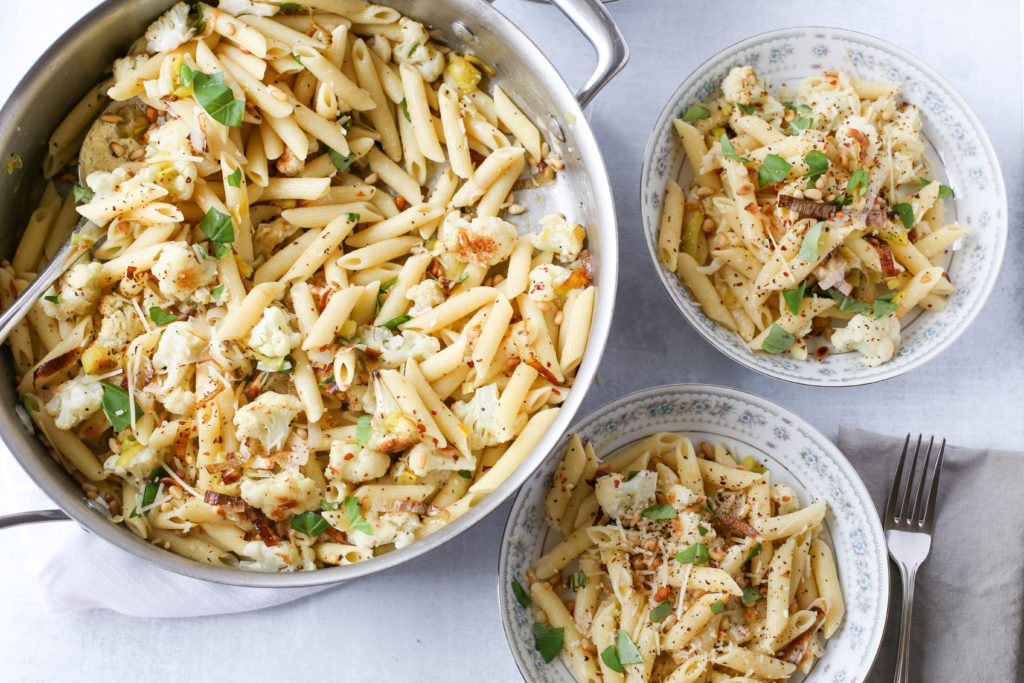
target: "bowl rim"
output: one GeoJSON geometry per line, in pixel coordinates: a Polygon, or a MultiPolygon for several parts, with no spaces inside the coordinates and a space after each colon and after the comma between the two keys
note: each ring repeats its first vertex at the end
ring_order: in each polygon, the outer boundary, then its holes
{"type": "MultiPolygon", "coordinates": [[[[33,482],[84,530],[161,569],[192,578],[228,585],[269,588],[313,587],[339,583],[387,570],[433,551],[485,519],[513,495],[549,456],[583,403],[589,387],[594,380],[611,331],[619,269],[618,222],[614,207],[613,190],[594,128],[585,115],[566,80],[543,51],[519,26],[485,0],[450,0],[457,7],[472,5],[475,13],[468,17],[518,49],[540,83],[575,121],[573,128],[577,150],[594,187],[597,229],[600,235],[600,269],[596,278],[598,288],[586,351],[576,373],[585,379],[568,397],[543,437],[510,476],[463,515],[437,531],[417,539],[408,546],[354,564],[293,572],[263,572],[208,565],[160,548],[134,534],[122,524],[111,523],[74,491],[74,481],[49,454],[39,458],[30,446],[34,442],[45,451],[37,433],[28,433],[12,409],[0,414],[0,440],[33,482]],[[572,411],[562,411],[569,404],[572,411]]],[[[15,131],[17,119],[27,113],[30,98],[40,88],[35,83],[74,42],[82,42],[129,0],[104,0],[64,31],[27,70],[0,108],[0,124],[6,123],[15,131]]],[[[428,7],[421,14],[432,29],[428,7]]]]}
{"type": "MultiPolygon", "coordinates": [[[[884,371],[870,378],[848,375],[837,381],[828,382],[809,377],[783,376],[758,362],[754,352],[738,353],[731,348],[720,345],[705,326],[696,324],[673,297],[668,279],[670,275],[662,265],[657,253],[656,237],[649,236],[641,218],[641,226],[650,259],[649,263],[673,305],[690,326],[711,346],[730,359],[763,375],[795,385],[837,388],[869,385],[891,379],[918,368],[937,357],[960,338],[984,308],[998,280],[1005,254],[1009,230],[1008,199],[1002,166],[986,130],[963,96],[937,71],[923,60],[907,50],[886,40],[862,31],[818,25],[800,25],[762,32],[732,43],[702,62],[686,76],[668,98],[656,119],[644,150],[639,187],[641,212],[650,169],[654,159],[658,133],[670,117],[672,105],[691,84],[695,77],[722,59],[725,54],[794,32],[828,32],[830,41],[846,35],[879,43],[901,60],[912,65],[945,88],[952,99],[965,115],[965,120],[977,134],[982,151],[992,161],[994,169],[995,193],[1000,199],[999,205],[992,208],[1001,210],[1001,217],[991,227],[996,233],[997,243],[991,275],[981,285],[978,305],[970,308],[960,320],[953,333],[944,338],[918,359],[899,369],[884,371]]],[[[687,290],[686,297],[693,299],[687,290]]]]}
{"type": "MultiPolygon", "coordinates": [[[[652,386],[632,391],[612,399],[589,411],[573,423],[555,446],[562,447],[567,436],[579,430],[580,426],[597,419],[597,415],[614,404],[641,400],[649,394],[664,391],[679,393],[698,391],[715,390],[733,394],[739,397],[752,398],[767,404],[784,417],[801,426],[810,434],[832,447],[839,456],[838,462],[848,466],[853,475],[852,481],[859,497],[866,501],[871,514],[867,515],[867,521],[873,535],[882,540],[881,547],[885,553],[882,564],[883,571],[879,579],[883,627],[878,630],[877,636],[871,646],[872,656],[864,671],[868,675],[877,662],[881,649],[886,625],[889,621],[892,571],[888,557],[881,517],[862,478],[844,452],[809,421],[773,400],[743,389],[711,383],[672,383],[652,386]]],[[[509,601],[509,591],[502,579],[501,569],[508,563],[509,536],[514,512],[526,503],[526,488],[520,488],[513,499],[501,533],[495,574],[498,608],[506,644],[524,681],[531,681],[526,672],[512,644],[508,614],[503,606],[509,601]]],[[[830,544],[833,554],[835,545],[833,540],[830,544]]],[[[632,443],[645,437],[639,436],[632,443]]]]}

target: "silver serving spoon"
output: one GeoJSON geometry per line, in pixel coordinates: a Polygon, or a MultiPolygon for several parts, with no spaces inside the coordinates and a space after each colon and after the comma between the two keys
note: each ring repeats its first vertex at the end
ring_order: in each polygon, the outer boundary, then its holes
{"type": "MultiPolygon", "coordinates": [[[[129,160],[142,146],[133,130],[141,124],[140,119],[145,120],[145,104],[134,98],[126,102],[111,102],[94,122],[84,137],[79,154],[79,178],[84,187],[87,175],[97,171],[111,171],[129,160]]],[[[78,224],[43,270],[39,272],[30,284],[0,316],[0,342],[6,339],[11,330],[18,324],[39,297],[88,251],[93,253],[105,240],[105,235],[97,234],[97,227],[84,219],[78,224]]]]}

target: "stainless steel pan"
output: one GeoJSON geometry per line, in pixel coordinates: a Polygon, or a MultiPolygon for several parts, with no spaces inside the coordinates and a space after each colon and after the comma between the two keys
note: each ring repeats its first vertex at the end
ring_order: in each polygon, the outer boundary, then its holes
{"type": "MultiPolygon", "coordinates": [[[[617,235],[611,189],[602,157],[582,109],[626,63],[629,53],[623,37],[598,0],[552,0],[594,46],[598,58],[593,74],[575,95],[533,42],[484,0],[385,0],[389,5],[428,26],[435,37],[457,49],[472,51],[498,70],[497,80],[537,125],[566,165],[556,182],[518,199],[531,210],[525,216],[561,211],[587,227],[598,289],[589,345],[570,394],[548,434],[512,476],[468,513],[439,531],[407,547],[361,563],[309,572],[266,574],[209,566],[172,553],[139,538],[123,526],[110,523],[19,419],[10,355],[3,352],[0,362],[0,437],[32,478],[61,508],[0,517],[0,527],[60,519],[73,519],[89,531],[147,561],[180,574],[223,583],[267,587],[306,586],[338,582],[387,569],[436,548],[478,522],[511,495],[546,458],[572,420],[595,375],[611,323],[617,276],[617,235]]],[[[0,112],[0,152],[5,160],[16,154],[25,166],[11,174],[0,174],[0,253],[10,257],[19,235],[42,190],[41,167],[49,135],[63,117],[108,68],[173,0],[107,0],[66,32],[29,71],[0,112]]]]}

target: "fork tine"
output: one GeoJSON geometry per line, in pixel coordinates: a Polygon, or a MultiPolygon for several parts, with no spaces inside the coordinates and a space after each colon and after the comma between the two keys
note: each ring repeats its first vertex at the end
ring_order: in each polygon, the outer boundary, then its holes
{"type": "Polygon", "coordinates": [[[889,493],[886,505],[885,514],[885,521],[888,523],[896,519],[901,479],[910,439],[910,434],[907,433],[898,464],[889,493]]]}
{"type": "Polygon", "coordinates": [[[941,469],[946,442],[944,438],[941,443],[938,455],[935,464],[931,485],[927,499],[926,498],[923,514],[923,527],[926,532],[930,533],[933,527],[934,515],[940,471],[941,469]]]}
{"type": "Polygon", "coordinates": [[[912,514],[907,520],[919,526],[923,516],[922,501],[926,487],[926,483],[929,471],[928,468],[930,461],[931,452],[934,442],[934,437],[930,437],[924,461],[921,468],[920,483],[917,489],[917,493],[912,514]]]}
{"type": "Polygon", "coordinates": [[[919,434],[917,440],[909,474],[907,478],[905,490],[900,505],[900,512],[897,519],[901,521],[908,519],[911,513],[911,500],[913,496],[915,481],[915,477],[919,453],[922,442],[922,435],[919,434]]]}

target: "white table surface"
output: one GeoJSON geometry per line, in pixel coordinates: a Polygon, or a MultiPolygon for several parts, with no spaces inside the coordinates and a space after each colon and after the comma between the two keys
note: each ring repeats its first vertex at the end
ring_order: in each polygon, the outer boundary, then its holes
{"type": "MultiPolygon", "coordinates": [[[[674,0],[624,0],[609,6],[632,47],[632,62],[595,102],[589,114],[610,170],[617,203],[622,258],[619,308],[601,368],[602,385],[591,388],[584,411],[635,389],[670,382],[701,382],[733,386],[763,395],[802,415],[834,440],[840,423],[887,433],[934,432],[966,446],[1019,449],[1024,439],[1024,369],[1022,365],[1024,259],[1017,216],[1024,196],[1019,5],[1011,0],[984,0],[974,3],[934,0],[928,12],[919,12],[915,4],[862,0],[852,3],[793,0],[785,3],[726,0],[705,3],[674,0]],[[794,25],[828,25],[865,31],[905,47],[936,68],[966,99],[984,124],[1000,158],[1010,194],[1011,229],[1007,257],[992,297],[970,329],[940,357],[924,367],[882,384],[843,390],[795,386],[758,375],[720,355],[687,326],[655,279],[640,229],[638,204],[640,167],[648,133],[665,100],[688,73],[712,54],[751,34],[794,25]]],[[[292,604],[259,612],[184,620],[134,619],[103,611],[51,615],[41,611],[17,548],[0,534],[0,679],[11,681],[118,679],[168,680],[185,674],[219,681],[304,680],[417,681],[513,681],[519,678],[500,625],[494,580],[499,539],[508,504],[446,547],[406,565],[292,604]]],[[[95,4],[97,0],[35,0],[4,3],[5,17],[0,26],[0,102],[49,43],[95,4]]],[[[582,83],[592,63],[591,49],[555,9],[523,0],[499,0],[497,5],[543,49],[572,85],[582,83]]],[[[10,511],[0,490],[0,514],[10,511]]]]}

